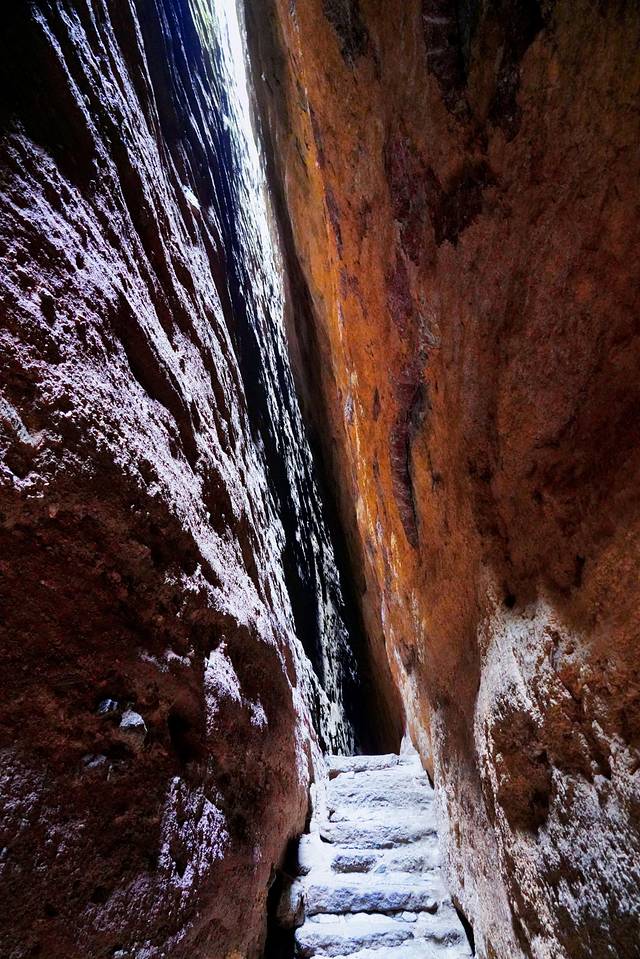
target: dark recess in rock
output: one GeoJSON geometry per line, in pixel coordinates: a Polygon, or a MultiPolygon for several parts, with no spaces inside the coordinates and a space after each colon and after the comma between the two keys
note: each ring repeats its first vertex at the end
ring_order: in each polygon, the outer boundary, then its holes
{"type": "Polygon", "coordinates": [[[477,5],[477,0],[462,2],[458,0],[422,0],[422,22],[426,56],[427,69],[436,79],[440,87],[445,104],[452,113],[464,116],[468,110],[465,96],[472,17],[468,8],[473,9],[477,5]]]}
{"type": "Polygon", "coordinates": [[[520,115],[517,99],[520,82],[520,64],[528,48],[544,25],[540,0],[501,0],[490,13],[502,30],[501,41],[499,45],[500,55],[496,78],[495,88],[489,110],[489,120],[501,127],[508,138],[513,138],[519,129],[520,115]]]}
{"type": "Polygon", "coordinates": [[[324,13],[338,35],[342,56],[352,68],[358,59],[366,53],[369,43],[369,34],[360,14],[360,0],[323,0],[323,7],[324,13]]]}
{"type": "Polygon", "coordinates": [[[412,443],[415,436],[419,433],[423,419],[429,409],[428,389],[422,379],[421,364],[419,359],[405,368],[395,384],[395,392],[399,410],[389,438],[389,453],[393,482],[393,489],[396,503],[407,539],[415,549],[418,545],[418,520],[412,476],[412,443]]]}

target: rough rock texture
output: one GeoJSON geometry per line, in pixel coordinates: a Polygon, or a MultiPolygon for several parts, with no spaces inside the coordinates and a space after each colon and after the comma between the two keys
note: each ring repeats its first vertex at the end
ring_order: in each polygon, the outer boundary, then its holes
{"type": "Polygon", "coordinates": [[[39,0],[5,5],[0,16],[0,260],[0,630],[4,697],[0,717],[2,792],[0,880],[0,952],[3,957],[55,959],[257,956],[262,949],[267,889],[288,837],[304,826],[307,786],[319,741],[336,749],[354,746],[354,729],[345,718],[344,702],[360,695],[340,584],[286,359],[282,282],[248,118],[237,24],[217,6],[186,0],[39,0]]]}
{"type": "Polygon", "coordinates": [[[414,739],[440,785],[450,875],[457,901],[474,925],[478,952],[483,958],[640,956],[640,675],[638,666],[640,525],[639,251],[640,15],[635,3],[412,0],[398,4],[361,0],[272,0],[250,5],[250,37],[282,228],[298,293],[292,325],[306,415],[314,421],[341,496],[340,506],[360,584],[364,619],[379,669],[388,659],[407,711],[414,739]]]}

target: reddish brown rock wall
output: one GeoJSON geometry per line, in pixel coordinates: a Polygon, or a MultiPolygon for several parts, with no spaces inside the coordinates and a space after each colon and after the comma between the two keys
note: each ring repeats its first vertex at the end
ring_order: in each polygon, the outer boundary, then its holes
{"type": "Polygon", "coordinates": [[[455,895],[474,925],[480,956],[627,957],[639,955],[640,676],[638,671],[640,408],[638,120],[640,16],[632,3],[471,3],[275,0],[252,10],[252,38],[259,92],[290,257],[299,265],[299,303],[295,329],[308,416],[315,418],[338,486],[372,648],[381,668],[388,658],[424,759],[435,771],[448,830],[447,855],[455,895]]]}
{"type": "Polygon", "coordinates": [[[0,635],[3,694],[0,715],[1,816],[0,954],[8,959],[255,958],[263,945],[267,891],[290,835],[302,830],[317,743],[353,749],[353,731],[345,720],[345,690],[358,694],[357,671],[344,621],[339,579],[293,390],[281,322],[282,282],[276,256],[249,207],[259,196],[229,102],[236,95],[207,4],[152,1],[7,3],[0,14],[0,635]]]}

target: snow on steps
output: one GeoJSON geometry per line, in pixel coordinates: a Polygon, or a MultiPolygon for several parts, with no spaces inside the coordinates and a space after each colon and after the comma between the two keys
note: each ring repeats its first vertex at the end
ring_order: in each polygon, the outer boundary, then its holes
{"type": "Polygon", "coordinates": [[[414,751],[404,755],[328,757],[329,778],[323,803],[315,809],[310,832],[301,838],[298,853],[300,875],[289,887],[280,906],[282,923],[296,926],[296,954],[303,959],[326,957],[357,959],[466,959],[471,955],[467,941],[440,874],[433,791],[414,751]]]}

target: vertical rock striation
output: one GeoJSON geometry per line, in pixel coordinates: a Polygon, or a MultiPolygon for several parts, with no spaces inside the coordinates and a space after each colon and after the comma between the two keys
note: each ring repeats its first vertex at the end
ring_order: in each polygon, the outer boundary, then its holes
{"type": "Polygon", "coordinates": [[[638,114],[640,17],[633,3],[501,2],[490,4],[425,0],[386,5],[367,0],[274,0],[248,8],[257,85],[289,263],[298,288],[293,323],[305,411],[315,426],[340,494],[339,505],[360,587],[363,616],[381,677],[388,661],[406,708],[415,741],[440,785],[450,875],[458,902],[473,923],[482,957],[630,957],[639,955],[640,677],[637,660],[640,448],[638,221],[638,114]]]}
{"type": "Polygon", "coordinates": [[[358,732],[345,714],[345,701],[365,694],[345,617],[343,591],[284,350],[284,286],[248,112],[241,41],[232,7],[193,0],[37,1],[6,5],[1,22],[0,260],[0,625],[4,694],[0,717],[2,796],[0,951],[5,957],[54,959],[258,956],[264,936],[266,892],[289,836],[302,828],[318,745],[352,749],[358,732]]]}

